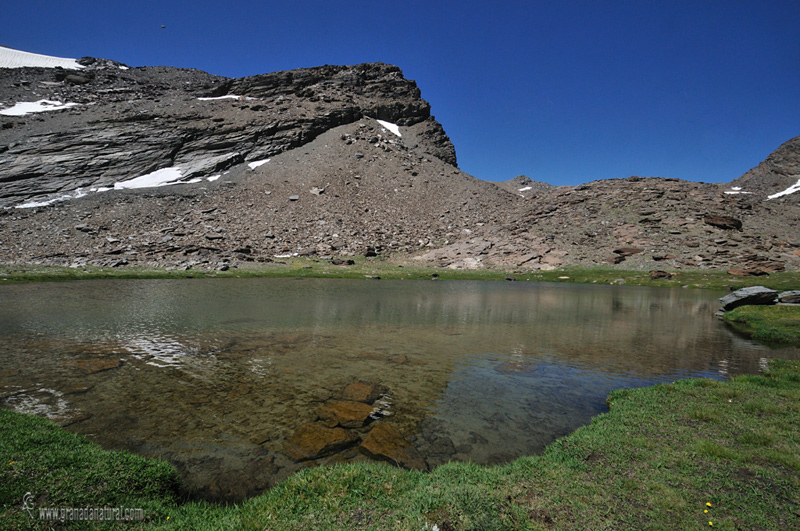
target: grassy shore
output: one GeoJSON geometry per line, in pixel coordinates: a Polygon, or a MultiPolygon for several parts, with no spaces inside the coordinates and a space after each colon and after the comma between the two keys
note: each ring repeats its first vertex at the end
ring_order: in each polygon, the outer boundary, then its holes
{"type": "Polygon", "coordinates": [[[742,306],[725,313],[724,320],[738,330],[758,341],[773,344],[795,344],[800,345],[800,306],[742,306]]]}
{"type": "Polygon", "coordinates": [[[539,529],[800,529],[800,361],[773,361],[769,372],[761,376],[740,376],[727,383],[702,379],[615,392],[609,396],[610,412],[595,418],[592,423],[550,445],[542,455],[522,458],[505,466],[486,467],[454,462],[429,473],[412,472],[381,464],[347,465],[305,469],[265,494],[233,507],[177,500],[175,474],[168,465],[119,452],[108,452],[41,419],[0,410],[0,460],[0,529],[47,529],[60,524],[32,519],[22,508],[24,494],[31,491],[35,506],[117,506],[143,508],[144,522],[69,523],[66,528],[307,530],[312,529],[448,530],[539,529]]]}
{"type": "Polygon", "coordinates": [[[626,270],[608,266],[576,266],[550,271],[530,271],[496,268],[473,270],[454,270],[429,266],[411,260],[399,261],[380,259],[355,258],[353,266],[333,265],[330,261],[298,257],[271,263],[259,264],[245,263],[225,271],[194,269],[187,270],[153,269],[133,267],[113,268],[81,267],[77,268],[28,265],[0,265],[0,284],[39,281],[65,281],[109,278],[124,279],[219,278],[280,277],[322,278],[438,279],[447,280],[503,280],[584,283],[668,287],[726,289],[760,285],[778,290],[800,289],[800,272],[783,272],[761,277],[737,277],[721,271],[699,270],[673,271],[670,279],[651,279],[649,271],[626,270]]]}

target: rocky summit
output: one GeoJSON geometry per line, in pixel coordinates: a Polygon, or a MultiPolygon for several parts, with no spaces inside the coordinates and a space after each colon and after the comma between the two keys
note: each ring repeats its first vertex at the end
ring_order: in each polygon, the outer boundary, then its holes
{"type": "Polygon", "coordinates": [[[800,192],[800,144],[800,137],[789,140],[757,167],[725,185],[688,182],[669,178],[633,177],[591,182],[578,186],[554,186],[521,176],[502,183],[484,182],[457,169],[456,150],[414,81],[407,80],[398,67],[380,63],[309,68],[231,79],[193,70],[164,67],[132,67],[110,60],[90,58],[28,63],[15,50],[1,50],[0,77],[0,264],[131,266],[210,269],[236,267],[294,255],[336,260],[350,256],[383,256],[451,268],[553,269],[565,266],[607,264],[629,269],[717,268],[745,275],[800,269],[800,192]]]}

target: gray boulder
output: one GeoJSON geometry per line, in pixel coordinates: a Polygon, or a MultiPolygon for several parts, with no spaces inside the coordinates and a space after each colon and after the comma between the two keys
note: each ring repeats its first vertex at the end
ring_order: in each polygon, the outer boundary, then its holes
{"type": "Polygon", "coordinates": [[[723,311],[728,311],[740,306],[749,305],[771,305],[776,304],[778,297],[778,292],[762,286],[754,286],[740,289],[723,297],[719,298],[719,302],[723,305],[723,311]]]}
{"type": "Polygon", "coordinates": [[[800,290],[796,290],[792,291],[787,291],[783,292],[778,295],[778,302],[784,304],[800,304],[800,290]]]}

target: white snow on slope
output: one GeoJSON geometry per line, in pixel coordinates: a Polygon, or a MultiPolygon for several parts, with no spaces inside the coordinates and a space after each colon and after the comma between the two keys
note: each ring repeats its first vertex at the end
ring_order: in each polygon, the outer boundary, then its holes
{"type": "Polygon", "coordinates": [[[380,125],[394,134],[399,137],[402,136],[399,129],[398,125],[386,121],[380,120],[376,120],[380,125]]]}
{"type": "Polygon", "coordinates": [[[36,102],[21,102],[17,103],[12,107],[6,109],[0,110],[0,115],[13,116],[23,116],[28,114],[65,109],[79,104],[75,103],[62,103],[58,101],[48,100],[40,100],[36,102]]]}
{"type": "Polygon", "coordinates": [[[214,97],[202,97],[196,98],[200,101],[212,101],[228,99],[242,99],[242,97],[237,95],[224,95],[226,96],[214,97]]]}
{"type": "Polygon", "coordinates": [[[532,190],[532,186],[527,186],[519,189],[518,191],[521,192],[532,190]]]}
{"type": "Polygon", "coordinates": [[[270,161],[270,159],[264,159],[262,160],[250,162],[249,161],[248,166],[250,169],[254,169],[270,161]]]}
{"type": "Polygon", "coordinates": [[[9,48],[0,46],[0,68],[10,68],[39,67],[52,68],[59,67],[67,69],[80,69],[85,68],[74,59],[55,57],[16,50],[9,48]]]}
{"type": "Polygon", "coordinates": [[[182,175],[181,169],[176,167],[169,167],[160,169],[155,171],[127,181],[118,182],[114,184],[114,189],[120,190],[125,189],[144,188],[162,186],[172,184],[181,179],[182,175]]]}
{"type": "Polygon", "coordinates": [[[34,208],[43,206],[47,206],[54,203],[82,197],[88,195],[81,189],[79,189],[70,194],[63,194],[46,200],[38,201],[32,201],[14,206],[16,208],[34,208]]]}
{"type": "Polygon", "coordinates": [[[773,199],[800,191],[800,178],[799,181],[785,190],[775,194],[770,195],[767,199],[773,199]]]}

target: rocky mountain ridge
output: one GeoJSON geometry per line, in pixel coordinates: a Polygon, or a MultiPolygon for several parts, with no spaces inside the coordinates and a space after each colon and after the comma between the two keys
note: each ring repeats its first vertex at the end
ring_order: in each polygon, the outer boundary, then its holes
{"type": "Polygon", "coordinates": [[[163,67],[130,68],[112,61],[85,58],[78,61],[86,68],[71,73],[63,68],[0,68],[0,85],[4,86],[0,99],[11,102],[57,101],[77,104],[67,109],[24,116],[0,116],[0,206],[10,206],[29,200],[86,189],[110,187],[162,168],[175,167],[181,170],[183,180],[207,176],[245,162],[263,159],[305,144],[332,128],[369,116],[406,126],[422,150],[455,166],[455,150],[439,123],[430,115],[430,105],[422,99],[415,83],[404,79],[399,68],[379,63],[340,67],[319,67],[232,80],[192,70],[163,67]]]}
{"type": "Polygon", "coordinates": [[[760,165],[728,185],[686,182],[674,179],[632,177],[556,187],[520,176],[504,183],[484,182],[458,170],[454,147],[413,81],[406,80],[398,67],[379,63],[350,66],[328,66],[233,79],[191,70],[162,67],[131,68],[112,61],[83,58],[80,71],[57,68],[0,68],[0,263],[165,267],[221,269],[298,255],[329,259],[358,255],[383,255],[451,268],[551,269],[576,264],[607,264],[640,269],[712,268],[752,274],[800,268],[800,193],[767,199],[800,181],[800,137],[790,140],[760,165]],[[77,105],[35,114],[5,115],[17,103],[44,100],[77,105]],[[171,171],[180,185],[136,188],[130,182],[158,171],[171,171]]]}

